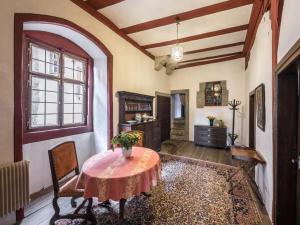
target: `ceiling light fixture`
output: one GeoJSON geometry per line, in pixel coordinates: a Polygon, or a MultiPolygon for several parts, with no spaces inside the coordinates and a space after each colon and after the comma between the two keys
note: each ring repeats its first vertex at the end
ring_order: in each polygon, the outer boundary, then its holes
{"type": "Polygon", "coordinates": [[[178,38],[178,27],[180,23],[179,20],[180,20],[179,17],[176,17],[176,23],[177,33],[176,46],[172,47],[171,52],[171,58],[176,61],[181,61],[183,58],[183,47],[179,45],[178,38]]]}

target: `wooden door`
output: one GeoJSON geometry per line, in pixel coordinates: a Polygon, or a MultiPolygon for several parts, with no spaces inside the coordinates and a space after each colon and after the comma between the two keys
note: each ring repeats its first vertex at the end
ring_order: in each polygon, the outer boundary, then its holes
{"type": "Polygon", "coordinates": [[[255,100],[255,91],[254,91],[250,93],[249,100],[249,147],[251,148],[255,148],[255,144],[256,128],[255,130],[256,124],[256,118],[255,113],[256,115],[255,100]]]}
{"type": "Polygon", "coordinates": [[[171,123],[170,116],[171,107],[170,109],[171,102],[170,104],[170,97],[165,96],[157,95],[157,100],[156,98],[157,104],[157,119],[161,121],[161,142],[165,141],[170,139],[171,123]]]}
{"type": "Polygon", "coordinates": [[[283,73],[278,75],[277,84],[276,103],[277,119],[275,127],[276,134],[276,155],[275,166],[276,170],[275,185],[275,208],[276,212],[275,223],[276,225],[299,225],[299,221],[297,224],[297,199],[297,192],[299,192],[299,187],[297,187],[297,170],[296,161],[300,146],[299,135],[300,128],[299,127],[300,123],[298,119],[299,113],[298,78],[297,72],[294,67],[288,69],[283,73]]]}

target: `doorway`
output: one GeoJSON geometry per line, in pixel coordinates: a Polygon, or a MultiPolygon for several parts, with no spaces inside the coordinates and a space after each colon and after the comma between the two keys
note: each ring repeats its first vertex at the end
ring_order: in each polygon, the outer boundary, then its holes
{"type": "Polygon", "coordinates": [[[171,109],[171,104],[170,95],[157,92],[156,95],[156,114],[157,120],[159,120],[161,124],[161,142],[163,142],[170,139],[171,123],[171,115],[170,117],[171,109]]]}
{"type": "Polygon", "coordinates": [[[256,144],[255,146],[256,130],[256,118],[255,95],[255,90],[251,92],[250,91],[249,98],[249,147],[255,149],[256,144]]]}
{"type": "Polygon", "coordinates": [[[291,224],[300,225],[300,118],[300,99],[299,95],[300,91],[300,42],[298,41],[298,47],[291,50],[279,65],[276,73],[275,94],[275,112],[274,127],[275,131],[274,142],[274,180],[275,184],[274,195],[274,221],[276,225],[282,225],[291,224]]]}
{"type": "Polygon", "coordinates": [[[184,90],[172,90],[171,93],[171,140],[189,141],[189,91],[190,90],[186,89],[184,90]]]}

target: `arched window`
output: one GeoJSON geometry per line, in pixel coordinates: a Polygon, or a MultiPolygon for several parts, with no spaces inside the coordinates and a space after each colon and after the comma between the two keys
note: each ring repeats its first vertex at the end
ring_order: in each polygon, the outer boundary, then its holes
{"type": "Polygon", "coordinates": [[[87,53],[74,43],[67,39],[57,35],[50,33],[38,31],[24,31],[24,66],[23,73],[25,96],[24,102],[25,131],[25,137],[27,137],[32,141],[39,141],[41,136],[41,132],[51,138],[52,131],[55,130],[55,137],[65,136],[66,130],[68,135],[90,131],[92,130],[92,114],[90,109],[92,109],[92,69],[89,69],[93,63],[92,59],[87,53]],[[61,136],[59,133],[61,129],[61,136]]]}

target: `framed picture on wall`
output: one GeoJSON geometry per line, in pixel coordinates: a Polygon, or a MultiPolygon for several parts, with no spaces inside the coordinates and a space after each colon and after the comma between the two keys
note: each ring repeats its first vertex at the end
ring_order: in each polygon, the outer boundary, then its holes
{"type": "Polygon", "coordinates": [[[264,84],[260,84],[255,90],[256,102],[256,110],[257,126],[263,131],[265,131],[265,118],[265,88],[264,84]]]}

